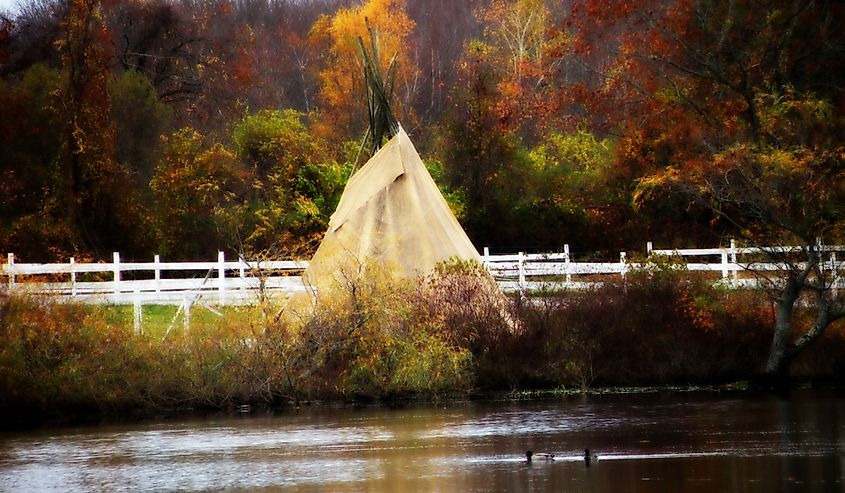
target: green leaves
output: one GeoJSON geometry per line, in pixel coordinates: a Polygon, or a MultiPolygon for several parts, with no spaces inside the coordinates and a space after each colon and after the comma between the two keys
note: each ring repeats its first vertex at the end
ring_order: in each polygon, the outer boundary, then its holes
{"type": "Polygon", "coordinates": [[[344,186],[346,177],[342,169],[333,156],[327,143],[318,137],[303,123],[304,115],[293,110],[276,111],[266,110],[246,117],[233,129],[233,142],[239,158],[253,170],[253,189],[250,200],[239,212],[246,227],[242,232],[244,247],[252,251],[277,245],[288,252],[308,253],[302,249],[312,248],[317,236],[324,232],[344,186]]]}

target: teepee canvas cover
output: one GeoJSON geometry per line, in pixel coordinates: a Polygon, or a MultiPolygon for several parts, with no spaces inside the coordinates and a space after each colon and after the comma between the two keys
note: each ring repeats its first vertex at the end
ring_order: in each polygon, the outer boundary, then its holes
{"type": "Polygon", "coordinates": [[[451,257],[480,260],[478,253],[449,208],[406,133],[400,127],[397,134],[368,161],[348,182],[335,212],[331,217],[328,229],[305,274],[309,283],[320,286],[325,276],[331,276],[350,263],[378,262],[395,274],[407,276],[424,275],[431,271],[437,263],[451,257]]]}

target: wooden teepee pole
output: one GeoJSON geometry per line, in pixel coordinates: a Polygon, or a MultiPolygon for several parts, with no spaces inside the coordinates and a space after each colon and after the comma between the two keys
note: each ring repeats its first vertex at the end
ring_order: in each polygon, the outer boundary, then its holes
{"type": "Polygon", "coordinates": [[[369,127],[366,138],[370,145],[370,155],[374,154],[381,147],[384,140],[392,138],[398,131],[399,125],[391,109],[390,101],[393,91],[396,69],[396,55],[393,56],[385,73],[381,72],[377,33],[367,23],[367,28],[370,40],[370,50],[369,53],[362,38],[358,37],[358,42],[363,58],[369,127]]]}

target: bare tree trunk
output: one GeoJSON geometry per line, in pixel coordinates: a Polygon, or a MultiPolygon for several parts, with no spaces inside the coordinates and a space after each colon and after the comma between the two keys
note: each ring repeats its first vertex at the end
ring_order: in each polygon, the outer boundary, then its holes
{"type": "Polygon", "coordinates": [[[823,333],[828,326],[845,317],[845,305],[832,294],[833,285],[825,280],[820,263],[820,258],[815,247],[811,246],[807,249],[808,255],[807,265],[798,273],[794,272],[787,278],[785,287],[777,301],[775,331],[764,373],[767,378],[776,379],[784,377],[788,369],[790,361],[823,333]],[[796,302],[802,290],[814,292],[816,316],[813,325],[793,341],[789,338],[793,329],[791,323],[796,302]]]}
{"type": "Polygon", "coordinates": [[[767,377],[780,377],[785,373],[790,355],[789,346],[789,338],[792,327],[791,323],[795,304],[800,291],[800,285],[796,278],[790,277],[782,294],[778,300],[776,314],[775,329],[764,373],[767,377]]]}

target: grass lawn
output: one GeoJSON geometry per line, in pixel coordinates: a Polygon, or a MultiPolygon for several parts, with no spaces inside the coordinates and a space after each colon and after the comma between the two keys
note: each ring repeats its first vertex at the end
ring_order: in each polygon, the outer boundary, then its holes
{"type": "MultiPolygon", "coordinates": [[[[176,305],[145,305],[141,307],[142,312],[141,329],[144,333],[154,338],[160,338],[164,337],[169,328],[172,334],[185,329],[185,315],[176,305]]],[[[255,314],[255,307],[246,306],[242,307],[213,307],[220,315],[201,305],[194,305],[190,311],[190,321],[187,330],[202,330],[212,328],[218,325],[224,316],[230,324],[234,318],[236,320],[241,319],[246,327],[255,314]]],[[[104,308],[116,323],[132,327],[134,323],[134,307],[130,305],[111,305],[104,308]]]]}

